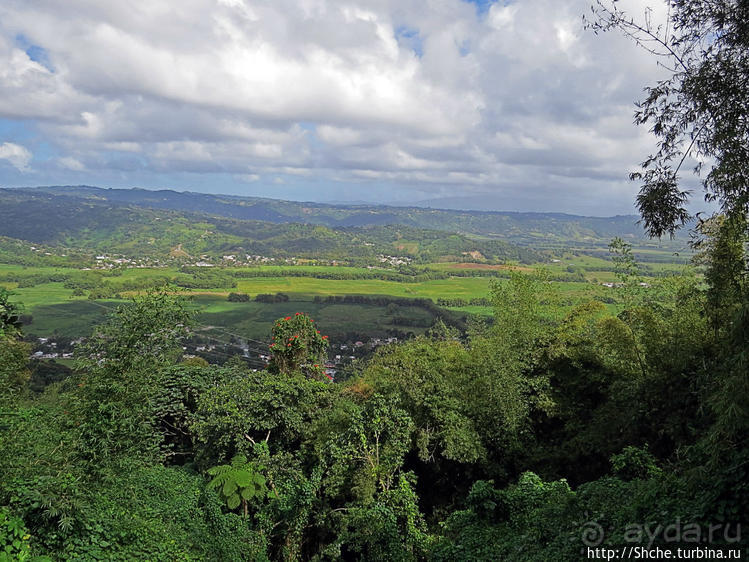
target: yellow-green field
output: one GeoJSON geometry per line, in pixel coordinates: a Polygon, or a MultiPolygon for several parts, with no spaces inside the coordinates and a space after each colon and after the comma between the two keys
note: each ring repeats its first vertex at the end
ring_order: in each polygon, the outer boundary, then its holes
{"type": "Polygon", "coordinates": [[[291,294],[316,296],[341,295],[382,295],[415,298],[429,298],[435,300],[440,297],[471,298],[487,296],[490,279],[486,278],[476,278],[458,277],[414,283],[405,283],[373,279],[357,280],[340,280],[294,277],[273,277],[271,278],[258,278],[239,280],[237,288],[231,290],[251,294],[283,292],[291,294]]]}
{"type": "Polygon", "coordinates": [[[14,283],[2,283],[1,285],[13,291],[13,300],[22,303],[26,309],[32,309],[38,305],[56,304],[73,300],[85,300],[85,297],[72,297],[73,290],[65,288],[62,283],[46,283],[32,287],[22,288],[17,288],[14,283]]]}
{"type": "MultiPolygon", "coordinates": [[[[501,276],[512,271],[532,272],[534,268],[526,266],[453,263],[430,264],[432,269],[447,273],[454,272],[463,276],[417,282],[407,282],[377,279],[322,279],[314,277],[283,276],[295,266],[263,266],[248,268],[232,268],[232,272],[247,270],[277,276],[238,278],[234,288],[210,288],[185,290],[185,294],[192,295],[203,322],[218,326],[230,326],[252,337],[263,336],[275,318],[296,311],[304,311],[320,316],[322,324],[339,331],[365,331],[373,325],[382,334],[387,328],[398,328],[398,315],[420,317],[417,309],[409,309],[388,317],[371,304],[336,305],[329,303],[313,303],[315,297],[355,295],[424,299],[463,299],[468,305],[449,309],[455,313],[489,315],[492,307],[470,304],[471,299],[488,297],[491,282],[505,282],[502,278],[485,277],[487,270],[496,270],[501,276]],[[286,293],[290,300],[286,303],[243,303],[227,302],[226,298],[230,292],[246,293],[252,297],[262,294],[286,293]]],[[[0,285],[13,291],[13,300],[23,304],[24,313],[33,317],[29,332],[39,335],[55,333],[79,336],[89,334],[91,327],[103,319],[107,311],[119,301],[112,299],[91,301],[86,296],[73,296],[74,291],[60,282],[48,282],[29,287],[18,287],[17,283],[8,281],[8,275],[47,275],[75,271],[78,275],[105,276],[107,284],[116,289],[123,298],[133,296],[138,292],[118,290],[130,280],[172,279],[182,273],[175,268],[128,269],[117,273],[94,271],[85,271],[0,265],[0,285]]],[[[617,290],[601,286],[602,282],[615,280],[610,261],[585,255],[564,254],[559,261],[543,266],[550,274],[560,276],[581,272],[584,282],[553,281],[548,300],[559,315],[559,305],[563,309],[594,298],[607,302],[607,308],[614,311],[617,305],[611,301],[617,290]]],[[[358,274],[372,272],[368,269],[328,266],[297,266],[307,274],[358,274]]],[[[654,264],[675,272],[685,268],[677,264],[654,264]]],[[[412,332],[423,332],[423,326],[414,326],[412,332]]]]}

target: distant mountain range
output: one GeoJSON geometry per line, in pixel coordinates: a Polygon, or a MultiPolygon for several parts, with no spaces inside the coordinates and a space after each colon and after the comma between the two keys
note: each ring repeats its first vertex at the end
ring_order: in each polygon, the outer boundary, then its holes
{"type": "Polygon", "coordinates": [[[87,186],[54,186],[48,187],[0,189],[0,236],[42,244],[90,251],[115,253],[137,257],[170,258],[239,253],[277,257],[297,257],[370,261],[382,254],[407,256],[418,261],[453,259],[515,260],[525,262],[544,261],[539,251],[550,249],[576,248],[601,253],[613,237],[627,238],[636,248],[656,246],[681,251],[684,241],[649,241],[633,215],[604,218],[551,213],[531,213],[457,210],[369,205],[340,205],[298,202],[261,198],[143,189],[105,189],[87,186]]]}
{"type": "MultiPolygon", "coordinates": [[[[380,224],[379,220],[360,226],[340,226],[346,222],[340,219],[336,228],[287,213],[277,212],[270,206],[278,202],[282,209],[285,202],[264,201],[258,205],[248,205],[246,200],[198,194],[136,190],[103,190],[95,188],[0,189],[0,237],[57,247],[161,260],[172,259],[196,262],[203,255],[220,258],[227,255],[336,260],[349,263],[378,263],[378,256],[400,256],[423,262],[447,258],[458,260],[468,257],[493,261],[515,260],[529,263],[544,259],[539,253],[499,238],[481,237],[399,224],[380,224]],[[238,218],[233,216],[260,217],[264,220],[238,218]]],[[[18,245],[7,241],[0,250],[0,258],[18,252],[18,245]]]]}
{"type": "Polygon", "coordinates": [[[636,215],[622,215],[611,217],[588,217],[557,213],[477,211],[371,205],[329,204],[288,201],[264,198],[218,195],[167,190],[123,189],[105,189],[87,186],[54,186],[33,188],[14,188],[13,192],[31,195],[45,193],[52,195],[73,197],[119,205],[132,205],[157,209],[197,212],[223,217],[244,220],[257,220],[275,223],[300,223],[324,225],[333,228],[397,225],[498,238],[525,245],[542,246],[563,244],[596,245],[606,244],[616,236],[644,243],[646,238],[636,215]]]}

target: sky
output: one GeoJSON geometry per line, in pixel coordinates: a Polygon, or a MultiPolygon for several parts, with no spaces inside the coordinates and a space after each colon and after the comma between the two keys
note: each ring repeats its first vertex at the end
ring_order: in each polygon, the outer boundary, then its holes
{"type": "MultiPolygon", "coordinates": [[[[649,55],[615,33],[596,35],[583,28],[582,15],[590,12],[590,0],[339,0],[134,0],[126,2],[91,0],[4,0],[0,5],[0,186],[87,185],[194,191],[328,202],[429,203],[436,206],[603,215],[632,213],[638,186],[627,177],[656,148],[647,129],[633,125],[634,103],[663,72],[649,55]]],[[[655,2],[653,19],[663,18],[662,1],[622,0],[620,6],[637,16],[655,2]]]]}

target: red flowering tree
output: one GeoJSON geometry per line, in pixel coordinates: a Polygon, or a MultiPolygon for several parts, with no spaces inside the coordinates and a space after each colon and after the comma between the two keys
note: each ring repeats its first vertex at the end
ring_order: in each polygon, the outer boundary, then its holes
{"type": "Polygon", "coordinates": [[[303,313],[297,313],[293,316],[289,316],[278,320],[274,324],[272,331],[273,340],[270,346],[271,356],[268,368],[270,372],[287,374],[295,372],[301,372],[307,376],[313,378],[322,379],[326,377],[323,365],[328,347],[328,336],[322,336],[316,328],[313,320],[303,313]]]}

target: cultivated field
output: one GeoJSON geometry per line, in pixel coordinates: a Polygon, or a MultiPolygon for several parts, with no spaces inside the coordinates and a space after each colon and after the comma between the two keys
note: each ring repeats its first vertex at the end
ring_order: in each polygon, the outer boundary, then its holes
{"type": "MultiPolygon", "coordinates": [[[[470,303],[489,296],[491,283],[506,280],[486,276],[497,274],[505,277],[512,272],[532,273],[537,267],[472,263],[434,263],[425,269],[451,275],[444,279],[430,279],[418,282],[381,279],[334,279],[321,277],[368,275],[381,271],[364,268],[307,265],[259,266],[248,268],[210,268],[205,274],[230,276],[234,287],[179,288],[192,298],[201,324],[223,328],[247,337],[265,340],[275,319],[299,311],[308,312],[332,338],[359,333],[379,337],[395,331],[421,333],[432,323],[434,314],[422,308],[411,306],[386,309],[373,304],[313,302],[327,297],[351,295],[416,299],[427,299],[444,305],[444,299],[466,302],[451,303],[450,312],[466,315],[490,315],[492,311],[486,302],[470,303]],[[288,302],[227,302],[229,293],[245,293],[253,300],[257,295],[283,293],[288,296],[288,302]],[[247,274],[263,276],[243,278],[247,274]]],[[[22,303],[33,322],[26,327],[27,332],[38,336],[61,335],[80,337],[90,334],[91,328],[105,317],[106,313],[120,302],[141,292],[130,288],[135,285],[145,286],[189,276],[175,267],[157,268],[134,268],[117,271],[81,271],[72,269],[0,265],[0,285],[13,291],[15,300],[22,303]],[[72,273],[102,282],[116,292],[117,298],[91,298],[88,291],[75,291],[70,282],[21,282],[8,280],[14,278],[45,280],[72,273]]],[[[600,257],[565,253],[559,259],[541,266],[551,278],[564,279],[572,277],[576,281],[553,281],[546,305],[557,312],[593,298],[605,303],[608,309],[617,310],[616,290],[601,284],[616,280],[611,261],[600,257]]],[[[654,262],[642,264],[642,270],[647,276],[681,272],[686,268],[675,257],[670,263],[654,262]]],[[[665,260],[667,255],[654,253],[658,260],[665,260]]]]}

